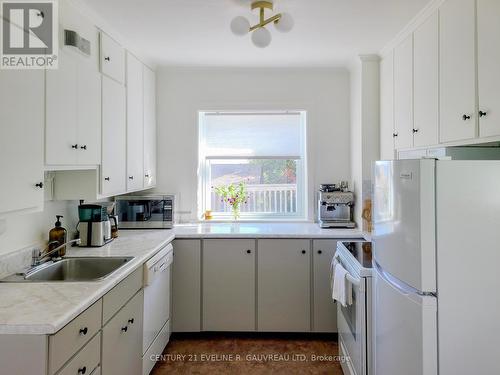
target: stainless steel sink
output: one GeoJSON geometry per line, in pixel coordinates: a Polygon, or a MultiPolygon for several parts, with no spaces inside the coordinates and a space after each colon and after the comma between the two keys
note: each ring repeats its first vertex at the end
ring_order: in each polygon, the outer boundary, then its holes
{"type": "Polygon", "coordinates": [[[134,257],[77,257],[73,258],[69,257],[55,262],[48,262],[30,270],[25,274],[20,274],[12,275],[0,281],[1,282],[50,282],[57,281],[61,282],[96,281],[102,280],[124,265],[134,257]]]}

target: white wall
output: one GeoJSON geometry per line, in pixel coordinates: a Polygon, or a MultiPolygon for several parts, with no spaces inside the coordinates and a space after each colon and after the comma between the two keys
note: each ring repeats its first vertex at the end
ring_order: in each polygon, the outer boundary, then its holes
{"type": "Polygon", "coordinates": [[[58,201],[58,202],[46,201],[43,212],[26,214],[16,214],[0,220],[0,255],[25,248],[32,245],[48,240],[48,232],[53,227],[56,220],[55,215],[63,215],[62,224],[68,231],[68,237],[74,232],[77,221],[77,202],[58,201]]]}
{"type": "Polygon", "coordinates": [[[320,183],[334,183],[343,180],[350,180],[350,112],[350,94],[349,71],[342,69],[247,69],[189,68],[161,68],[157,70],[158,142],[158,182],[157,191],[179,194],[178,209],[183,221],[196,220],[197,204],[197,170],[198,166],[197,135],[197,111],[205,110],[306,110],[308,118],[308,166],[309,218],[314,219],[315,193],[320,183]]]}
{"type": "Polygon", "coordinates": [[[355,212],[355,220],[362,228],[362,212],[364,200],[371,199],[372,169],[373,162],[380,158],[380,79],[380,62],[378,56],[370,55],[363,55],[350,66],[351,79],[351,170],[356,201],[355,212]]]}

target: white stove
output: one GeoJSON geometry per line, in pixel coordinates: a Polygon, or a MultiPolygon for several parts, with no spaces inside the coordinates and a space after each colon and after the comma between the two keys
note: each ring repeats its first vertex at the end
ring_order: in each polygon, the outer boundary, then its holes
{"type": "Polygon", "coordinates": [[[345,375],[372,375],[372,355],[371,351],[372,329],[371,325],[372,317],[372,255],[370,242],[339,242],[335,256],[350,275],[348,279],[352,284],[352,304],[345,307],[338,303],[337,308],[339,347],[340,355],[346,359],[340,362],[345,375]]]}

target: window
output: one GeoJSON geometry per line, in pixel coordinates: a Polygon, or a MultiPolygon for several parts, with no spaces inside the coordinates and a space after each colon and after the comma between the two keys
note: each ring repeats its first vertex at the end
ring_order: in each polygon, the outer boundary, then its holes
{"type": "Polygon", "coordinates": [[[304,219],[306,210],[305,187],[306,183],[305,158],[305,112],[256,112],[246,113],[224,112],[201,112],[199,119],[199,183],[200,215],[207,210],[211,210],[214,217],[218,219],[231,218],[231,207],[214,192],[215,187],[244,183],[247,191],[247,201],[241,207],[241,219],[304,219]]]}

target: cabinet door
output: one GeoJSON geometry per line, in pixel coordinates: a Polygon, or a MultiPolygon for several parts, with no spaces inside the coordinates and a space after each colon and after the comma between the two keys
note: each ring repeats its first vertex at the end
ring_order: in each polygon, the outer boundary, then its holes
{"type": "Polygon", "coordinates": [[[151,69],[144,67],[144,187],[148,188],[156,186],[157,173],[156,168],[156,144],[157,140],[156,119],[156,97],[155,74],[151,69]]]}
{"type": "Polygon", "coordinates": [[[439,39],[438,34],[438,14],[436,12],[423,24],[414,32],[414,146],[428,146],[438,144],[438,128],[439,114],[438,110],[439,96],[438,90],[439,86],[438,70],[439,64],[438,54],[439,50],[438,43],[439,39]]]}
{"type": "Polygon", "coordinates": [[[125,75],[125,50],[115,41],[103,32],[100,32],[100,64],[102,73],[120,83],[124,83],[125,75]]]}
{"type": "Polygon", "coordinates": [[[78,95],[78,68],[77,57],[64,50],[59,50],[59,58],[58,69],[50,70],[46,70],[46,105],[45,150],[45,163],[49,165],[77,165],[79,150],[77,131],[78,95]]]}
{"type": "Polygon", "coordinates": [[[482,113],[479,113],[479,131],[481,137],[494,136],[500,135],[500,98],[498,93],[500,86],[500,46],[498,42],[500,35],[500,2],[497,0],[477,0],[478,64],[479,109],[482,113]]]}
{"type": "Polygon", "coordinates": [[[143,291],[140,291],[115,315],[103,329],[102,334],[102,373],[109,375],[136,375],[142,373],[143,315],[143,291]]]}
{"type": "Polygon", "coordinates": [[[101,191],[103,196],[117,195],[126,191],[126,109],[125,89],[124,86],[107,77],[103,76],[102,79],[102,148],[101,191]]]}
{"type": "Polygon", "coordinates": [[[101,164],[101,74],[96,70],[83,63],[78,66],[78,76],[77,97],[78,101],[77,122],[77,136],[79,148],[78,157],[77,161],[79,165],[97,165],[101,164]]]}
{"type": "Polygon", "coordinates": [[[440,118],[439,122],[440,128],[440,141],[445,142],[469,139],[476,137],[477,118],[475,108],[476,91],[475,86],[475,0],[448,0],[441,7],[439,11],[440,37],[440,118]]]}
{"type": "Polygon", "coordinates": [[[395,135],[395,145],[396,149],[413,147],[413,37],[409,36],[408,38],[395,48],[394,55],[394,107],[395,135]]]}
{"type": "Polygon", "coordinates": [[[309,240],[294,240],[267,239],[258,241],[258,331],[297,332],[306,332],[311,330],[310,306],[310,263],[311,257],[309,240]]]}
{"type": "Polygon", "coordinates": [[[173,274],[172,289],[172,314],[173,332],[201,332],[201,240],[181,240],[174,241],[174,257],[172,270],[173,274]]]}
{"type": "Polygon", "coordinates": [[[44,182],[43,165],[44,94],[44,72],[39,70],[0,70],[0,169],[2,173],[1,181],[0,208],[1,213],[26,209],[43,208],[43,184],[38,187],[35,185],[44,182]]]}
{"type": "Polygon", "coordinates": [[[315,332],[337,332],[337,310],[335,302],[332,299],[330,275],[330,265],[336,250],[337,241],[331,240],[315,240],[313,243],[313,271],[314,275],[313,279],[314,303],[313,327],[315,332]]]}
{"type": "Polygon", "coordinates": [[[381,60],[380,71],[380,104],[381,108],[380,119],[380,142],[381,160],[394,160],[394,99],[394,53],[392,52],[381,60]]]}
{"type": "Polygon", "coordinates": [[[143,132],[144,128],[143,107],[143,64],[131,54],[127,52],[127,65],[126,69],[127,87],[127,178],[127,191],[131,191],[138,190],[143,188],[144,148],[144,139],[143,132]]]}
{"type": "Polygon", "coordinates": [[[255,240],[238,240],[224,239],[222,240],[203,240],[203,331],[255,331],[255,240]]]}

